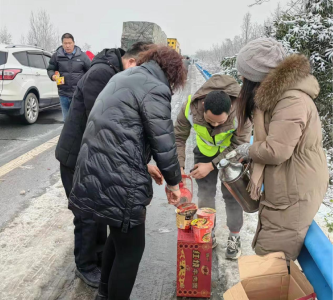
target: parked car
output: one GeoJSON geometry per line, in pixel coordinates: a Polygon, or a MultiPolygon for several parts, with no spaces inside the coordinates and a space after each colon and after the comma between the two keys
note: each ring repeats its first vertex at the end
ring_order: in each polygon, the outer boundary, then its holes
{"type": "Polygon", "coordinates": [[[14,116],[21,116],[27,124],[34,124],[38,118],[39,111],[55,107],[60,106],[58,91],[56,83],[50,80],[47,73],[47,67],[52,54],[38,47],[19,45],[0,45],[0,114],[4,114],[14,116]]]}

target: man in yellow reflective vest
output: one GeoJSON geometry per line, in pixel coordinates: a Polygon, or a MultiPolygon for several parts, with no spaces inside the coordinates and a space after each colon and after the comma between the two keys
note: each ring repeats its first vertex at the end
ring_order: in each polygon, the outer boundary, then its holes
{"type": "MultiPolygon", "coordinates": [[[[185,174],[185,154],[186,142],[190,135],[192,127],[196,134],[195,141],[196,145],[193,151],[195,164],[193,170],[190,175],[195,178],[198,185],[198,204],[199,208],[206,207],[215,208],[215,203],[216,187],[218,179],[218,171],[216,166],[226,154],[244,143],[249,143],[253,126],[250,122],[246,123],[241,133],[237,131],[236,105],[235,101],[238,96],[240,91],[240,87],[236,80],[229,76],[219,74],[211,77],[192,97],[190,94],[184,103],[175,123],[175,132],[178,157],[183,174],[185,174]]],[[[230,231],[227,244],[226,257],[230,259],[237,259],[241,254],[241,245],[239,233],[243,224],[243,211],[241,207],[222,183],[222,192],[225,203],[227,218],[227,225],[230,231]]],[[[213,235],[213,247],[216,247],[216,239],[213,235]]]]}

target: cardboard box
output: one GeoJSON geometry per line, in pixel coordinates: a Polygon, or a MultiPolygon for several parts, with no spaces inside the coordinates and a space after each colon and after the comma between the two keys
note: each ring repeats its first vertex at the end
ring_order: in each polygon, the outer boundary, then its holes
{"type": "Polygon", "coordinates": [[[316,299],[313,288],[306,278],[292,260],[290,263],[290,276],[288,273],[284,252],[278,252],[276,253],[272,253],[265,256],[244,256],[239,258],[239,264],[240,282],[227,291],[224,295],[224,300],[305,300],[316,299]]]}
{"type": "Polygon", "coordinates": [[[185,297],[204,298],[210,298],[211,294],[211,279],[212,257],[212,243],[196,243],[194,239],[194,235],[192,230],[187,232],[178,228],[177,255],[177,296],[185,297]]]}

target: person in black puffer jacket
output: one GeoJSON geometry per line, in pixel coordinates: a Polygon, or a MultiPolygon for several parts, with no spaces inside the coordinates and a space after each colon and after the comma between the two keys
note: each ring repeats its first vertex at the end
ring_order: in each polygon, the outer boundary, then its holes
{"type": "Polygon", "coordinates": [[[55,73],[57,71],[59,72],[61,77],[64,77],[64,84],[58,86],[58,90],[63,116],[64,122],[67,116],[71,101],[78,82],[89,69],[91,62],[87,55],[77,46],[75,44],[73,35],[66,33],[62,37],[62,46],[58,47],[56,51],[52,56],[49,62],[49,65],[47,69],[49,78],[54,81],[56,80],[55,73]]]}
{"type": "MultiPolygon", "coordinates": [[[[70,109],[58,142],[55,153],[57,159],[60,163],[60,171],[63,184],[67,197],[71,191],[75,167],[88,117],[93,106],[99,94],[103,89],[111,78],[117,73],[131,67],[136,66],[136,61],[138,58],[138,54],[149,49],[153,45],[143,42],[137,42],[126,53],[121,49],[104,49],[94,57],[91,68],[79,81],[71,103],[70,109]]],[[[77,268],[75,272],[85,283],[93,287],[98,287],[100,280],[100,270],[103,248],[107,238],[107,225],[94,220],[91,213],[74,211],[74,235],[75,239],[74,248],[75,260],[77,268]]],[[[151,176],[159,174],[156,166],[148,166],[151,176]]]]}
{"type": "Polygon", "coordinates": [[[74,176],[73,188],[69,198],[70,209],[93,213],[95,219],[110,225],[110,234],[104,247],[101,280],[97,299],[128,300],[133,287],[145,245],[145,230],[146,208],[153,196],[152,181],[146,167],[152,156],[165,179],[169,203],[176,205],[180,199],[179,183],[182,178],[176,150],[174,130],[171,118],[171,96],[173,91],[182,87],[187,79],[181,56],[169,47],[160,46],[143,53],[138,62],[140,66],[129,69],[114,76],[100,94],[89,116],[78,159],[74,176]]]}

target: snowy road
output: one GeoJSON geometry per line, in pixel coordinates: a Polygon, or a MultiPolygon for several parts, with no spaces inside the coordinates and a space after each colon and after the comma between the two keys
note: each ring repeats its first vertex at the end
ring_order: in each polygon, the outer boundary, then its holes
{"type": "MultiPolygon", "coordinates": [[[[32,299],[93,300],[96,290],[89,288],[74,276],[73,235],[72,214],[67,208],[67,201],[61,183],[59,175],[58,164],[54,157],[54,145],[52,147],[1,177],[0,182],[1,193],[0,200],[0,285],[0,300],[7,300],[21,299],[28,300],[32,299]],[[22,190],[26,191],[26,195],[19,195],[22,190]]],[[[154,186],[154,198],[151,205],[147,209],[146,236],[146,248],[132,295],[130,300],[171,300],[178,299],[175,295],[176,271],[176,232],[174,208],[168,205],[163,187],[154,186]]],[[[237,262],[224,260],[224,255],[228,233],[225,223],[226,218],[222,196],[218,186],[217,207],[217,239],[219,244],[215,252],[214,259],[212,299],[221,299],[224,292],[238,281],[238,273],[237,262]]],[[[181,93],[174,95],[172,103],[172,118],[176,118],[182,103],[190,93],[193,93],[206,81],[195,67],[191,67],[186,87],[181,93]]],[[[243,247],[243,255],[253,254],[251,243],[256,227],[256,214],[246,214],[241,235],[243,247]]],[[[187,144],[187,152],[186,169],[192,168],[193,164],[192,149],[196,141],[193,134],[187,144]]],[[[0,164],[0,175],[2,169],[5,164],[0,164]]],[[[194,202],[198,201],[195,195],[194,202]]],[[[40,144],[45,142],[41,139],[40,144]]],[[[197,189],[195,185],[195,194],[197,189]]]]}

